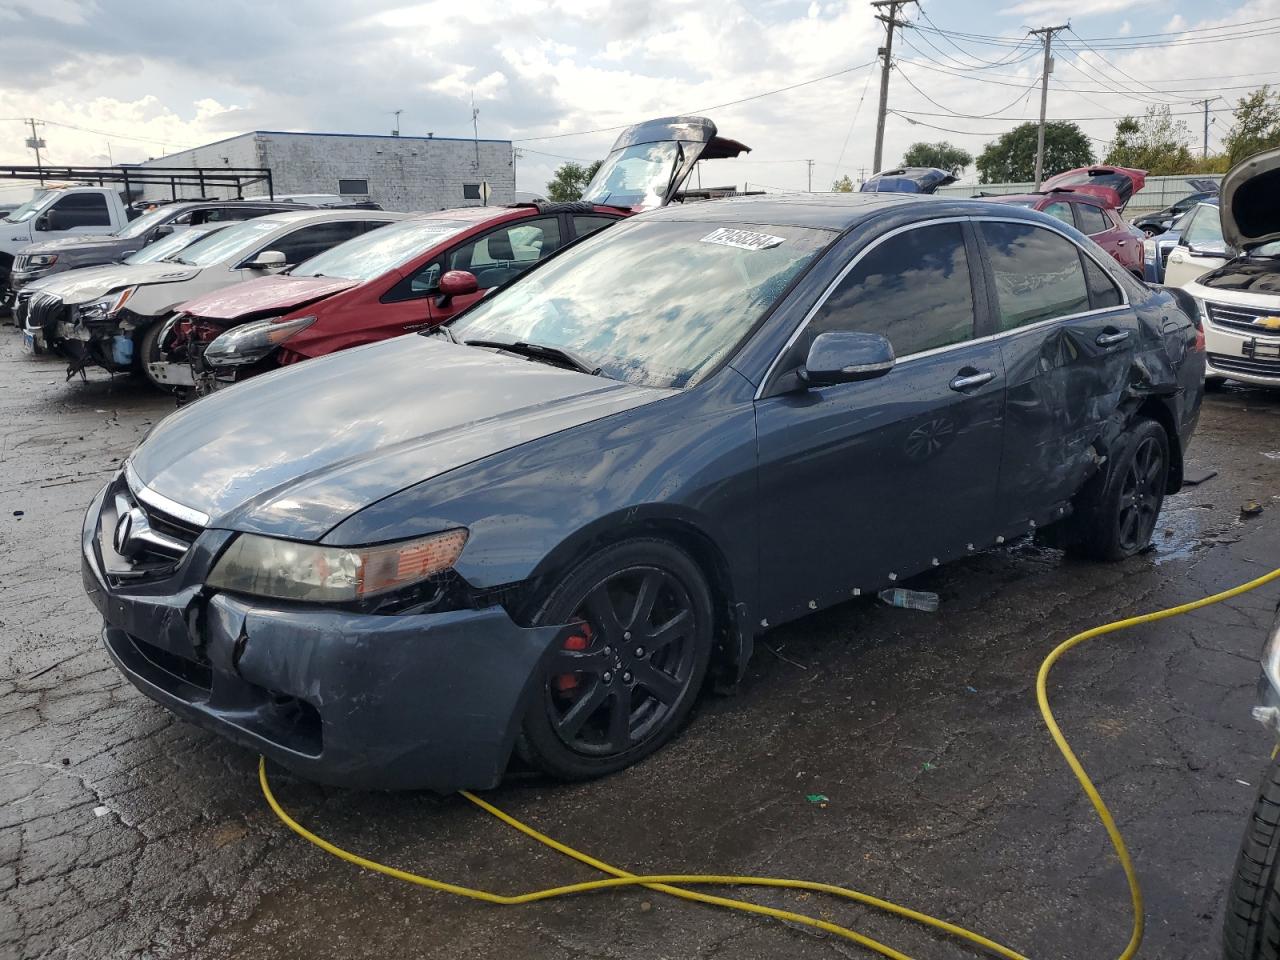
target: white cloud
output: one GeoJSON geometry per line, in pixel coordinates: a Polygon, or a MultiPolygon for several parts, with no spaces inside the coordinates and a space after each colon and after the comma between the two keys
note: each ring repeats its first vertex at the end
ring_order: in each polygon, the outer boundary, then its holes
{"type": "Polygon", "coordinates": [[[1093,15],[1115,13],[1158,4],[1163,4],[1166,0],[1025,0],[1019,3],[1001,10],[1002,14],[1013,16],[1032,17],[1057,16],[1078,18],[1093,15]]]}

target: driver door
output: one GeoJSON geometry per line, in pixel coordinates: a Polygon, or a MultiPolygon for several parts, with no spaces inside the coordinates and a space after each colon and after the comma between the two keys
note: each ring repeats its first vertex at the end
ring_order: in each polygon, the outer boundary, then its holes
{"type": "Polygon", "coordinates": [[[559,216],[548,216],[509,222],[496,229],[455,247],[421,271],[414,281],[423,291],[429,293],[429,313],[431,325],[442,323],[468,307],[488,292],[513,280],[558,249],[562,245],[564,232],[559,216]],[[473,294],[456,297],[444,303],[434,292],[442,274],[451,270],[466,270],[476,276],[479,289],[473,294]]]}
{"type": "Polygon", "coordinates": [[[73,235],[97,235],[108,234],[114,229],[105,196],[100,193],[72,193],[63,196],[37,217],[32,230],[33,242],[63,238],[73,235]],[[39,229],[46,224],[57,229],[39,229]]]}

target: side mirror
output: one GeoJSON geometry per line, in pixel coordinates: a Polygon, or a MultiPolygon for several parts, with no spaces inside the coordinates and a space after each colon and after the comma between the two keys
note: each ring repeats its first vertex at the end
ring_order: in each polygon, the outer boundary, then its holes
{"type": "Polygon", "coordinates": [[[799,373],[800,378],[807,386],[822,386],[875,379],[888,373],[896,363],[892,344],[883,335],[859,332],[829,331],[818,335],[811,345],[804,367],[799,373]]]}
{"type": "Polygon", "coordinates": [[[152,234],[152,241],[157,240],[172,235],[175,231],[174,224],[168,223],[156,227],[152,234]]]}
{"type": "Polygon", "coordinates": [[[451,270],[444,273],[440,278],[437,289],[439,294],[436,301],[437,306],[445,307],[457,296],[463,296],[475,293],[479,289],[477,277],[469,271],[461,270],[451,270]]]}
{"type": "Polygon", "coordinates": [[[1184,245],[1190,254],[1194,256],[1209,258],[1217,258],[1225,260],[1231,259],[1232,255],[1226,248],[1211,248],[1197,247],[1189,243],[1185,243],[1180,240],[1180,245],[1184,245]]]}
{"type": "Polygon", "coordinates": [[[250,269],[263,270],[287,267],[287,258],[283,252],[272,250],[261,251],[253,260],[245,262],[245,267],[250,269]]]}
{"type": "Polygon", "coordinates": [[[34,227],[37,231],[54,232],[64,229],[58,222],[58,218],[55,211],[47,211],[39,216],[35,222],[34,227]]]}

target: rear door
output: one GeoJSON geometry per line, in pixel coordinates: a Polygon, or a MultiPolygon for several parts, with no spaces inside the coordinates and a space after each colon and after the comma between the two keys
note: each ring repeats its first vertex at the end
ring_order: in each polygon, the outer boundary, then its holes
{"type": "Polygon", "coordinates": [[[1140,253],[1136,238],[1128,232],[1118,220],[1112,220],[1107,211],[1094,204],[1080,202],[1073,204],[1077,228],[1100,246],[1127,269],[1134,273],[1140,253]]]}
{"type": "Polygon", "coordinates": [[[899,357],[893,370],[876,380],[770,394],[766,388],[756,403],[760,488],[762,606],[778,618],[803,613],[808,601],[823,605],[884,584],[960,554],[992,537],[1004,403],[1004,379],[999,345],[982,337],[985,297],[980,272],[972,274],[978,248],[967,223],[951,220],[917,225],[890,233],[859,253],[778,362],[775,377],[800,365],[815,335],[836,329],[887,335],[899,357]]]}
{"type": "Polygon", "coordinates": [[[412,288],[430,295],[430,322],[434,324],[447,320],[477,300],[488,291],[513,280],[560,248],[564,244],[565,226],[560,216],[551,215],[506,222],[497,228],[452,248],[439,259],[421,270],[409,283],[412,288]],[[454,298],[443,303],[434,294],[441,275],[450,270],[465,270],[476,276],[479,290],[474,294],[454,298]]]}
{"type": "Polygon", "coordinates": [[[1164,284],[1171,286],[1182,287],[1205,273],[1222,265],[1232,254],[1227,245],[1222,232],[1219,207],[1208,204],[1200,204],[1183,227],[1178,243],[1170,254],[1166,262],[1164,284]]]}
{"type": "Polygon", "coordinates": [[[1007,383],[1004,442],[1000,459],[999,502],[1004,526],[1014,529],[1054,518],[1053,509],[1071,498],[1096,463],[1092,445],[1125,394],[1139,336],[1137,318],[1117,283],[1093,257],[1064,234],[1026,221],[983,220],[976,225],[984,247],[990,294],[1007,383]]]}

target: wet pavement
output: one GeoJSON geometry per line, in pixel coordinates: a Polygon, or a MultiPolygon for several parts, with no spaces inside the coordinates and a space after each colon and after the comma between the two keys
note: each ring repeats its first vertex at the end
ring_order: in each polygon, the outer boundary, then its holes
{"type": "MultiPolygon", "coordinates": [[[[1280,566],[1280,392],[1230,389],[1208,397],[1190,465],[1221,474],[1168,500],[1153,553],[1116,566],[1078,563],[1027,542],[981,555],[916,581],[943,596],[937,615],[855,602],[767,634],[737,696],[707,698],[682,737],[641,766],[596,784],[567,786],[516,778],[488,798],[551,835],[636,872],[716,872],[793,876],[848,885],[965,924],[1033,956],[1094,958],[1119,954],[1130,924],[1123,877],[1095,817],[1041,727],[1032,692],[1039,660],[1061,638],[1092,624],[1189,600],[1280,566]],[[1241,520],[1240,504],[1260,500],[1262,515],[1241,520]]],[[[869,955],[829,936],[633,891],[520,907],[489,907],[428,892],[344,865],[287,832],[266,807],[256,782],[255,757],[171,717],[116,675],[99,643],[97,619],[80,586],[76,536],[86,502],[171,403],[129,378],[64,384],[60,363],[24,358],[9,330],[0,328],[0,375],[6,399],[0,447],[0,958],[492,958],[825,958],[869,955]]],[[[1102,640],[1069,655],[1050,684],[1060,721],[1097,781],[1131,845],[1149,903],[1145,958],[1215,956],[1225,885],[1270,742],[1249,717],[1257,656],[1280,589],[1272,588],[1178,619],[1102,640]]],[[[457,797],[365,794],[318,788],[276,773],[277,795],[302,822],[345,847],[410,870],[507,893],[591,878],[593,873],[519,837],[457,797]]],[[[975,955],[955,942],[862,907],[791,892],[754,892],[752,898],[850,925],[921,959],[975,955]]]]}

